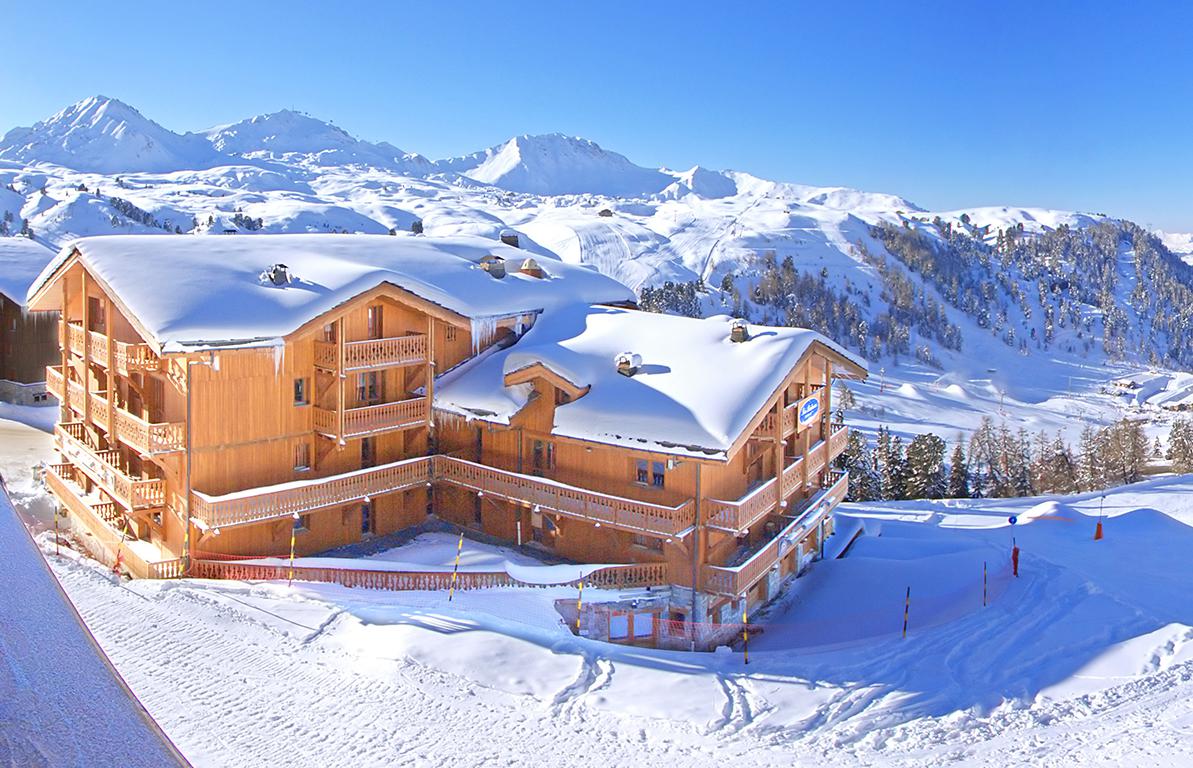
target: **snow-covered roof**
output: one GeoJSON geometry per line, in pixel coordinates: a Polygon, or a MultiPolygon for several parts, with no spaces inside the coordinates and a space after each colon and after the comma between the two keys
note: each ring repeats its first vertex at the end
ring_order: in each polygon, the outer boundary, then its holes
{"type": "Polygon", "coordinates": [[[531,384],[504,385],[506,375],[538,363],[580,387],[592,387],[585,395],[556,408],[553,434],[652,451],[722,459],[812,344],[818,341],[864,369],[866,363],[812,330],[750,326],[751,338],[742,344],[730,341],[731,318],[725,316],[697,319],[610,307],[576,306],[552,311],[511,347],[483,356],[442,376],[435,389],[435,404],[438,409],[504,424],[528,402],[531,384]],[[642,356],[639,372],[629,378],[616,372],[615,357],[626,352],[642,356]]]}
{"type": "Polygon", "coordinates": [[[274,342],[345,301],[386,282],[475,321],[541,311],[565,304],[634,301],[630,289],[586,266],[568,264],[536,254],[546,275],[540,279],[512,271],[503,279],[496,279],[477,266],[484,255],[497,254],[517,264],[528,252],[479,237],[432,238],[409,236],[311,234],[307,235],[105,236],[79,239],[62,250],[29,290],[30,298],[74,252],[163,351],[274,342]],[[294,280],[280,287],[262,281],[259,275],[273,264],[286,264],[294,280]]]}
{"type": "Polygon", "coordinates": [[[54,255],[53,251],[25,237],[0,237],[0,293],[15,303],[24,305],[27,293],[31,285],[54,255]]]}

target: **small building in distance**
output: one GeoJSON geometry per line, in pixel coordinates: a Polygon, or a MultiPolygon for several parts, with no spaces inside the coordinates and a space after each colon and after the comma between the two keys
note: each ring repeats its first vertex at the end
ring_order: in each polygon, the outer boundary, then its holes
{"type": "Polygon", "coordinates": [[[26,237],[0,237],[0,400],[23,405],[39,405],[50,401],[45,386],[45,369],[58,357],[57,313],[27,313],[25,303],[27,290],[54,255],[53,251],[26,237]]]}

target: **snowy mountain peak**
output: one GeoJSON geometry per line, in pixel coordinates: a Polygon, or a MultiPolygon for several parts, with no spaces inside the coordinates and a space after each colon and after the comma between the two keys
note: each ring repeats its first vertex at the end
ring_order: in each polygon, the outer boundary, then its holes
{"type": "Polygon", "coordinates": [[[80,170],[104,173],[169,171],[181,168],[198,168],[210,166],[219,157],[206,140],[193,134],[179,135],[146,118],[136,109],[116,99],[96,94],[69,106],[47,119],[27,128],[16,128],[8,132],[0,142],[0,158],[26,163],[47,162],[80,170]]]}
{"type": "Polygon", "coordinates": [[[366,165],[388,169],[424,172],[431,169],[430,163],[419,155],[409,154],[385,142],[373,143],[357,139],[340,127],[298,111],[284,109],[277,112],[257,116],[231,124],[214,127],[202,133],[215,149],[225,153],[247,158],[295,161],[302,164],[326,167],[340,165],[366,165]]]}
{"type": "Polygon", "coordinates": [[[623,155],[604,149],[593,141],[560,133],[516,136],[501,144],[473,154],[437,162],[436,167],[442,170],[455,172],[477,181],[513,191],[544,195],[582,194],[587,193],[617,196],[640,196],[658,193],[675,181],[674,177],[660,171],[635,165],[623,155]]]}

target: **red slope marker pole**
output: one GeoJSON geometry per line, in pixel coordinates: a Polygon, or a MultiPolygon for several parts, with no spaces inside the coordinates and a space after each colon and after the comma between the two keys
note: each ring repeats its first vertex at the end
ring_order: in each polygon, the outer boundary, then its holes
{"type": "Polygon", "coordinates": [[[1105,501],[1105,494],[1101,496],[1099,515],[1096,525],[1094,540],[1098,541],[1103,539],[1104,499],[1105,501]]]}
{"type": "Polygon", "coordinates": [[[988,599],[987,576],[987,563],[985,560],[983,563],[983,607],[987,606],[988,599]]]}

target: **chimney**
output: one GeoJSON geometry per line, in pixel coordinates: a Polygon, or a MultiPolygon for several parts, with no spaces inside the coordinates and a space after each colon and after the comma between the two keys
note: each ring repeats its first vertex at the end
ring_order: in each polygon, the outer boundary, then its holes
{"type": "Polygon", "coordinates": [[[504,259],[498,256],[492,255],[488,255],[481,258],[480,267],[496,279],[503,279],[506,275],[506,269],[504,259]]]}
{"type": "Polygon", "coordinates": [[[730,338],[732,342],[739,343],[745,342],[749,340],[750,336],[747,323],[742,319],[738,318],[733,320],[731,327],[731,331],[730,338]]]}
{"type": "Polygon", "coordinates": [[[536,260],[532,258],[527,258],[522,263],[519,270],[521,273],[532,277],[542,279],[545,274],[543,270],[536,260]]]}
{"type": "Polygon", "coordinates": [[[278,287],[290,284],[293,278],[287,265],[279,263],[270,266],[259,276],[262,283],[268,283],[278,287]]]}
{"type": "Polygon", "coordinates": [[[508,229],[503,229],[500,234],[500,239],[502,243],[516,248],[520,247],[519,236],[515,231],[508,229]]]}
{"type": "Polygon", "coordinates": [[[628,352],[619,353],[615,358],[615,362],[618,373],[625,376],[630,377],[634,376],[638,371],[642,364],[642,359],[640,355],[628,352]]]}

